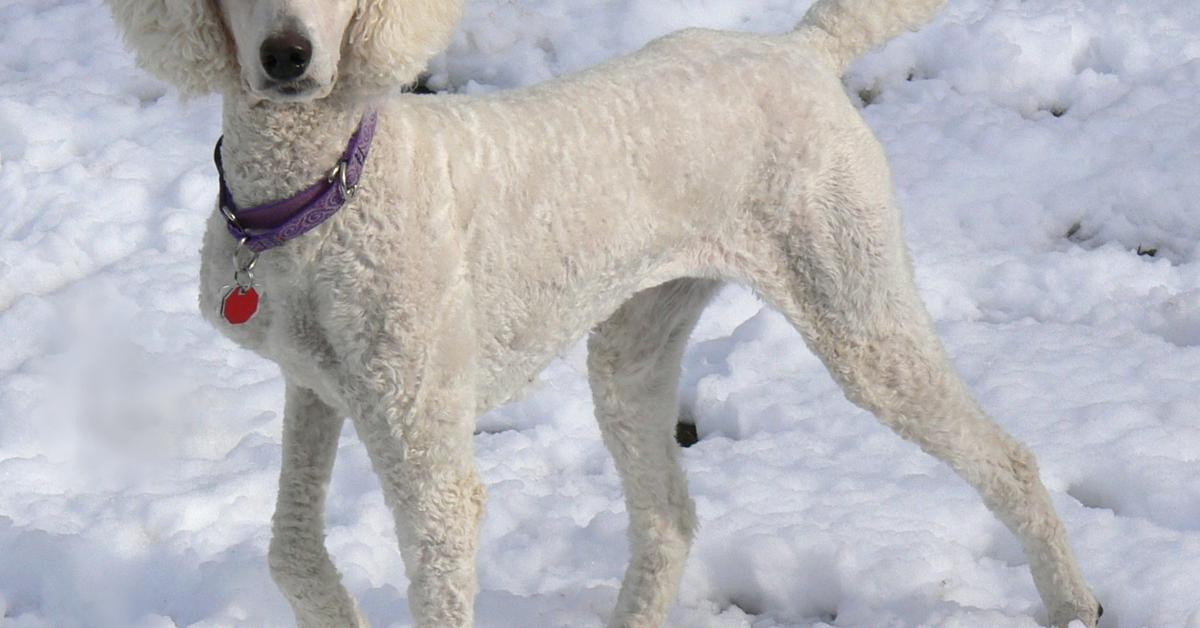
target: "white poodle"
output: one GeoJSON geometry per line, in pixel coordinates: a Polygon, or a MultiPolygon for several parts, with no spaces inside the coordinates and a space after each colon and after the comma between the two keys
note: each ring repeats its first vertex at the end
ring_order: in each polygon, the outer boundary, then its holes
{"type": "Polygon", "coordinates": [[[416,625],[432,628],[471,626],[476,588],[475,555],[485,493],[474,469],[472,435],[476,415],[514,397],[556,355],[591,329],[589,369],[597,416],[627,493],[632,555],[610,627],[661,626],[676,591],[696,522],[673,436],[681,355],[695,320],[721,281],[744,283],[788,317],[852,400],[950,466],[978,491],[989,508],[1020,538],[1052,625],[1096,624],[1101,610],[1078,569],[1030,452],[989,420],[952,369],[917,294],[883,151],[843,90],[839,74],[858,54],[928,20],[945,0],[820,0],[793,33],[768,36],[689,30],[660,39],[635,55],[540,86],[482,97],[395,95],[447,41],[461,12],[461,0],[109,0],[142,67],[188,92],[224,94],[223,189],[203,244],[200,304],[223,334],[279,364],[287,381],[283,465],[269,558],[272,572],[303,627],[366,626],[323,545],[323,508],[342,417],[352,417],[394,512],[416,625]]]}

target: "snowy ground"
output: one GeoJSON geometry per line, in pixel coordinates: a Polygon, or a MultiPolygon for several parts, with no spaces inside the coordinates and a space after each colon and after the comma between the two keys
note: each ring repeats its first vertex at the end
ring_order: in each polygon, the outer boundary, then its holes
{"type": "MultiPolygon", "coordinates": [[[[1086,571],[1106,608],[1103,626],[1200,628],[1200,160],[1200,9],[1193,0],[953,0],[935,24],[861,60],[846,79],[892,160],[923,293],[958,367],[996,419],[1033,448],[1086,571]]],[[[122,50],[101,0],[0,0],[0,621],[5,628],[288,626],[292,617],[267,575],[265,556],[279,455],[281,386],[276,369],[218,338],[196,313],[197,247],[216,188],[209,155],[219,127],[216,99],[182,105],[172,91],[139,73],[122,50]]],[[[900,626],[1031,627],[1045,618],[1017,544],[950,472],[846,402],[792,330],[748,295],[732,288],[708,311],[687,358],[683,396],[704,440],[683,454],[703,525],[670,624],[677,627],[900,626]]],[[[594,426],[578,348],[553,365],[527,399],[484,417],[476,442],[490,497],[480,560],[479,626],[599,627],[613,604],[625,558],[624,513],[617,479],[594,426]]],[[[652,37],[690,24],[767,32],[789,28],[808,0],[475,0],[451,51],[436,63],[435,84],[476,93],[540,81],[637,48],[652,37]]],[[[385,507],[360,445],[347,429],[335,471],[328,546],[375,626],[407,626],[405,580],[385,507]]]]}

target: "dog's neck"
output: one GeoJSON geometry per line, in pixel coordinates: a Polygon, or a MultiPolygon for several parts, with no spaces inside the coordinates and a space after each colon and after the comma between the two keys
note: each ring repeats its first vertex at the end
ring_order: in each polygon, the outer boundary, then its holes
{"type": "Polygon", "coordinates": [[[256,205],[291,196],[326,175],[342,154],[362,115],[365,105],[355,106],[335,97],[304,103],[284,104],[252,100],[242,92],[225,95],[223,118],[224,136],[223,147],[224,165],[227,182],[237,204],[244,207],[256,205]]]}

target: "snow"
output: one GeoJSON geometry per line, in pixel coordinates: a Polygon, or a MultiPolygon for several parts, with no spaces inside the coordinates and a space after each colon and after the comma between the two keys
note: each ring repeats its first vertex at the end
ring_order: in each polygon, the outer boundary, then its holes
{"type": "MultiPolygon", "coordinates": [[[[1087,575],[1105,606],[1104,626],[1200,628],[1200,213],[1200,9],[1187,0],[953,0],[934,24],[858,61],[845,80],[890,156],[923,294],[958,368],[997,421],[1032,447],[1087,575]]],[[[0,0],[0,452],[0,624],[7,628],[289,626],[291,613],[269,579],[265,558],[279,457],[281,385],[276,368],[223,341],[196,313],[197,249],[216,186],[209,155],[220,125],[218,100],[188,102],[133,67],[100,0],[0,0]]],[[[849,405],[786,322],[741,290],[727,289],[705,315],[686,358],[682,411],[696,420],[702,440],[683,455],[702,524],[669,625],[690,628],[826,626],[1032,627],[1046,619],[1017,543],[950,471],[849,405]]],[[[613,604],[627,555],[620,485],[593,423],[580,346],[547,369],[532,394],[483,418],[475,445],[490,497],[480,556],[479,626],[602,627],[613,604]]],[[[694,25],[766,32],[785,30],[803,14],[808,0],[473,0],[454,44],[434,65],[434,85],[479,93],[540,81],[631,51],[664,32],[694,25]]],[[[375,626],[408,626],[404,575],[387,511],[362,449],[348,426],[342,438],[328,511],[328,547],[375,626]]]]}

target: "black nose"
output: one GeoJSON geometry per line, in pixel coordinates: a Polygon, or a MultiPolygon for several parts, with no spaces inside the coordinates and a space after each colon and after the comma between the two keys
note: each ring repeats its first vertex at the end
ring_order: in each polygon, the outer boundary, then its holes
{"type": "Polygon", "coordinates": [[[308,39],[295,32],[286,32],[281,34],[272,36],[265,40],[260,49],[260,60],[267,75],[276,80],[285,81],[293,80],[303,75],[309,64],[312,54],[312,45],[308,39]]]}

